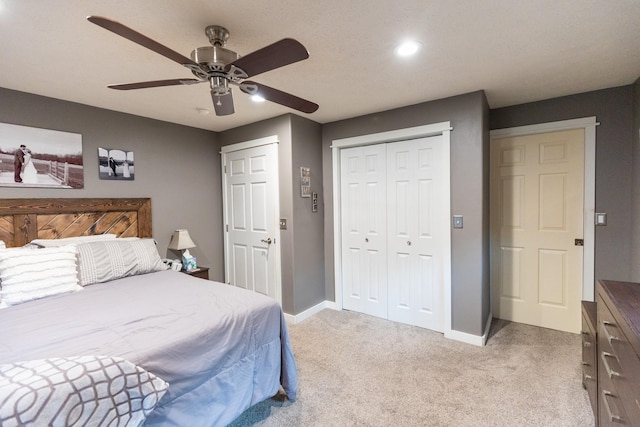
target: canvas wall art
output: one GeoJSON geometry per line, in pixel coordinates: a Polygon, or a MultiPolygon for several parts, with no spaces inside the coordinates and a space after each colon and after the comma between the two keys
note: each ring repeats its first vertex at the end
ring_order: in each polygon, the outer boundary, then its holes
{"type": "Polygon", "coordinates": [[[84,173],[82,149],[82,135],[79,134],[4,123],[0,123],[0,186],[9,187],[64,188],[82,189],[84,186],[84,173]]]}
{"type": "Polygon", "coordinates": [[[105,180],[134,180],[135,175],[134,160],[134,151],[125,151],[121,149],[98,148],[99,174],[99,178],[105,180]]]}

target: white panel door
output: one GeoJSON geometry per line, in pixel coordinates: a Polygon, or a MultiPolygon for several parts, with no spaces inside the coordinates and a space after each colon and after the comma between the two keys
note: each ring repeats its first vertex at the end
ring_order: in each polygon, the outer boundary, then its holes
{"type": "Polygon", "coordinates": [[[343,308],[381,317],[387,319],[387,261],[386,248],[387,242],[386,219],[386,175],[385,144],[341,149],[341,209],[343,274],[343,308]]]}
{"type": "Polygon", "coordinates": [[[583,239],[584,152],[584,128],[532,135],[494,139],[491,149],[491,204],[492,208],[491,221],[492,238],[491,253],[491,272],[493,292],[493,314],[500,318],[543,327],[578,333],[581,327],[580,306],[583,284],[583,247],[576,244],[576,239],[583,239]]]}
{"type": "Polygon", "coordinates": [[[388,269],[389,319],[443,332],[444,239],[449,231],[448,217],[443,214],[442,205],[447,202],[443,191],[444,173],[448,173],[442,161],[442,135],[432,137],[387,144],[388,269]]]}
{"type": "Polygon", "coordinates": [[[226,169],[225,184],[226,198],[227,242],[226,253],[227,281],[232,285],[254,291],[271,297],[279,301],[279,285],[277,281],[275,244],[277,217],[277,145],[272,144],[225,153],[224,160],[226,169]]]}

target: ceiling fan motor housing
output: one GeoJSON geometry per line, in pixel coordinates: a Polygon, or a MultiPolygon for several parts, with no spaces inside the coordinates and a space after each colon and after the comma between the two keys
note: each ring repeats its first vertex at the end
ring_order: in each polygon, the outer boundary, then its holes
{"type": "Polygon", "coordinates": [[[200,47],[191,52],[191,59],[199,64],[208,66],[213,70],[222,70],[228,64],[233,62],[239,58],[236,52],[235,52],[220,46],[207,46],[203,47],[200,47]]]}

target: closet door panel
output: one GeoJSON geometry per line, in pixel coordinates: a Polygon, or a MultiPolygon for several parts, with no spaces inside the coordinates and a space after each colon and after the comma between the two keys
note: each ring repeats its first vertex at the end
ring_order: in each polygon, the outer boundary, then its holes
{"type": "Polygon", "coordinates": [[[343,308],[381,317],[387,318],[387,261],[386,238],[387,234],[386,195],[386,150],[383,144],[341,150],[341,192],[342,256],[343,308]]]}
{"type": "Polygon", "coordinates": [[[442,220],[439,207],[443,202],[443,195],[441,190],[443,167],[438,160],[442,154],[441,137],[431,137],[389,144],[387,148],[387,176],[388,188],[396,190],[396,194],[388,193],[388,228],[389,274],[388,278],[389,294],[389,319],[438,331],[443,331],[443,311],[442,294],[443,278],[441,265],[443,261],[442,235],[449,230],[442,227],[442,220]],[[398,262],[400,255],[404,258],[402,263],[398,262]]]}

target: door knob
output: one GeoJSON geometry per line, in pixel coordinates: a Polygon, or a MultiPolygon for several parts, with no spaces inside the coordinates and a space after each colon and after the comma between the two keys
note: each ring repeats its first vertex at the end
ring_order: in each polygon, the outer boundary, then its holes
{"type": "Polygon", "coordinates": [[[270,245],[272,243],[272,239],[270,237],[266,239],[261,239],[261,242],[266,243],[268,245],[270,245]]]}

